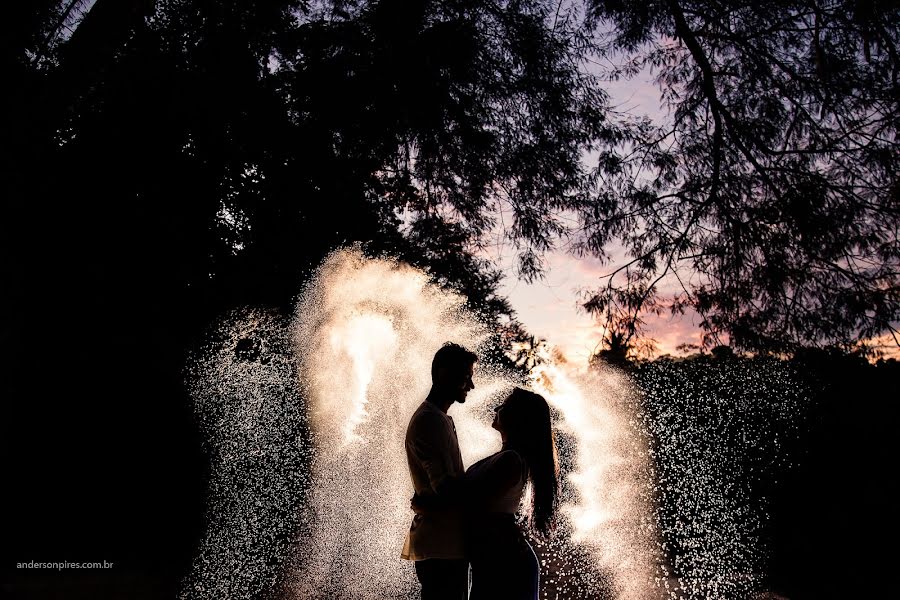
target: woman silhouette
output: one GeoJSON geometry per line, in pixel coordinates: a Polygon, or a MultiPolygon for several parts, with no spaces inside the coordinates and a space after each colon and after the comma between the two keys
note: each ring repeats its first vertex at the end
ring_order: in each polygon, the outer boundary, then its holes
{"type": "Polygon", "coordinates": [[[468,512],[467,525],[467,541],[472,569],[472,584],[470,600],[504,599],[513,600],[538,600],[539,566],[535,554],[515,520],[527,483],[531,484],[530,512],[526,526],[539,535],[547,535],[553,528],[558,500],[558,471],[556,450],[548,404],[541,395],[516,387],[496,410],[492,426],[500,432],[503,445],[500,451],[472,465],[466,472],[466,483],[468,512]]]}

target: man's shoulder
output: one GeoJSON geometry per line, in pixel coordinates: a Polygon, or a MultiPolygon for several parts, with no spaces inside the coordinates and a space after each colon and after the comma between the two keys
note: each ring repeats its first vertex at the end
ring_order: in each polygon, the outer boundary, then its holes
{"type": "Polygon", "coordinates": [[[416,410],[411,417],[407,429],[408,433],[421,429],[446,428],[449,422],[447,415],[438,408],[425,400],[416,410]]]}
{"type": "Polygon", "coordinates": [[[448,419],[448,415],[439,408],[427,400],[422,402],[413,414],[410,420],[433,420],[442,422],[446,422],[448,419]]]}

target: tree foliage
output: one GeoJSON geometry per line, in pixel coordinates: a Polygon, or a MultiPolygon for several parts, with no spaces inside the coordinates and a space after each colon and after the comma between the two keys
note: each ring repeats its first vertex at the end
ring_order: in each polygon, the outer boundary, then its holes
{"type": "Polygon", "coordinates": [[[509,237],[522,246],[521,272],[528,277],[540,270],[540,254],[562,228],[555,214],[584,200],[588,183],[580,155],[585,144],[609,130],[604,118],[605,94],[581,67],[579,49],[588,35],[551,2],[317,2],[258,0],[249,2],[127,1],[97,0],[92,6],[36,4],[28,12],[29,33],[20,35],[15,62],[30,84],[19,89],[7,125],[15,130],[10,146],[20,148],[5,166],[13,177],[13,221],[24,224],[10,244],[22,248],[41,231],[45,249],[59,259],[46,270],[21,267],[19,287],[37,296],[60,282],[71,281],[122,308],[152,290],[156,308],[179,323],[204,322],[237,303],[288,305],[309,270],[336,246],[360,242],[372,254],[388,253],[428,270],[438,282],[468,295],[471,307],[490,320],[510,323],[497,339],[524,335],[508,303],[497,295],[500,273],[478,253],[501,205],[514,214],[509,237]],[[71,21],[70,34],[59,35],[59,24],[71,21]]]}
{"type": "MultiPolygon", "coordinates": [[[[873,1],[779,2],[656,0],[651,2],[449,1],[305,2],[293,0],[200,3],[183,0],[99,0],[93,4],[39,2],[15,8],[22,27],[10,32],[4,58],[14,90],[5,121],[12,220],[25,224],[7,243],[22,252],[39,231],[62,259],[52,269],[78,275],[101,295],[124,299],[149,287],[186,314],[207,315],[238,303],[288,303],[304,274],[335,246],[361,241],[371,253],[389,253],[428,269],[445,284],[468,293],[476,310],[509,315],[509,305],[496,296],[498,272],[478,255],[486,239],[500,230],[519,250],[519,273],[529,279],[541,274],[543,254],[566,237],[576,251],[608,259],[618,244],[630,255],[585,302],[585,308],[608,320],[627,347],[648,311],[696,309],[712,345],[725,336],[739,349],[785,351],[804,345],[850,344],[894,329],[900,313],[897,158],[897,6],[873,1]],[[672,113],[668,123],[613,118],[593,56],[629,56],[613,78],[652,68],[672,113]],[[113,285],[108,272],[128,273],[113,285]]],[[[25,290],[34,274],[14,273],[25,290]]]]}
{"type": "Polygon", "coordinates": [[[603,257],[613,241],[622,244],[630,256],[584,304],[589,310],[608,317],[634,319],[643,311],[692,307],[702,315],[709,345],[726,335],[734,345],[745,349],[787,351],[803,345],[846,345],[888,332],[895,335],[900,312],[900,184],[898,180],[898,30],[900,15],[896,2],[823,0],[792,2],[725,0],[658,0],[649,2],[591,1],[591,18],[609,53],[628,57],[611,76],[627,76],[650,67],[670,112],[669,122],[634,121],[618,146],[600,152],[596,199],[585,216],[580,250],[603,257]],[[659,291],[666,282],[677,291],[668,295],[659,291]]]}

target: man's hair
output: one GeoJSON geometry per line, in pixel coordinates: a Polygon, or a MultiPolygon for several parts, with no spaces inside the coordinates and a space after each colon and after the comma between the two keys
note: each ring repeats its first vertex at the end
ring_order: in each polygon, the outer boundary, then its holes
{"type": "Polygon", "coordinates": [[[453,371],[462,371],[472,365],[477,361],[477,355],[461,345],[450,342],[446,342],[435,354],[431,365],[432,382],[436,380],[439,369],[444,368],[453,371]]]}

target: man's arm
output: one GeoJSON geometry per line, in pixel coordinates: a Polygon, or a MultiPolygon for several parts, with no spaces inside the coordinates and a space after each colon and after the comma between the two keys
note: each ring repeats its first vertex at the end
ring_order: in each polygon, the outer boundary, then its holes
{"type": "Polygon", "coordinates": [[[436,415],[423,415],[417,426],[411,445],[412,453],[422,466],[428,478],[430,486],[436,502],[449,504],[457,502],[462,493],[463,474],[459,473],[452,456],[457,450],[455,438],[444,420],[436,415]]]}
{"type": "Polygon", "coordinates": [[[474,478],[458,478],[452,489],[445,494],[425,497],[414,495],[411,501],[411,507],[415,512],[423,514],[457,507],[463,504],[474,510],[487,505],[494,499],[502,496],[520,481],[526,468],[520,456],[514,452],[504,452],[496,460],[482,468],[474,478]]]}

